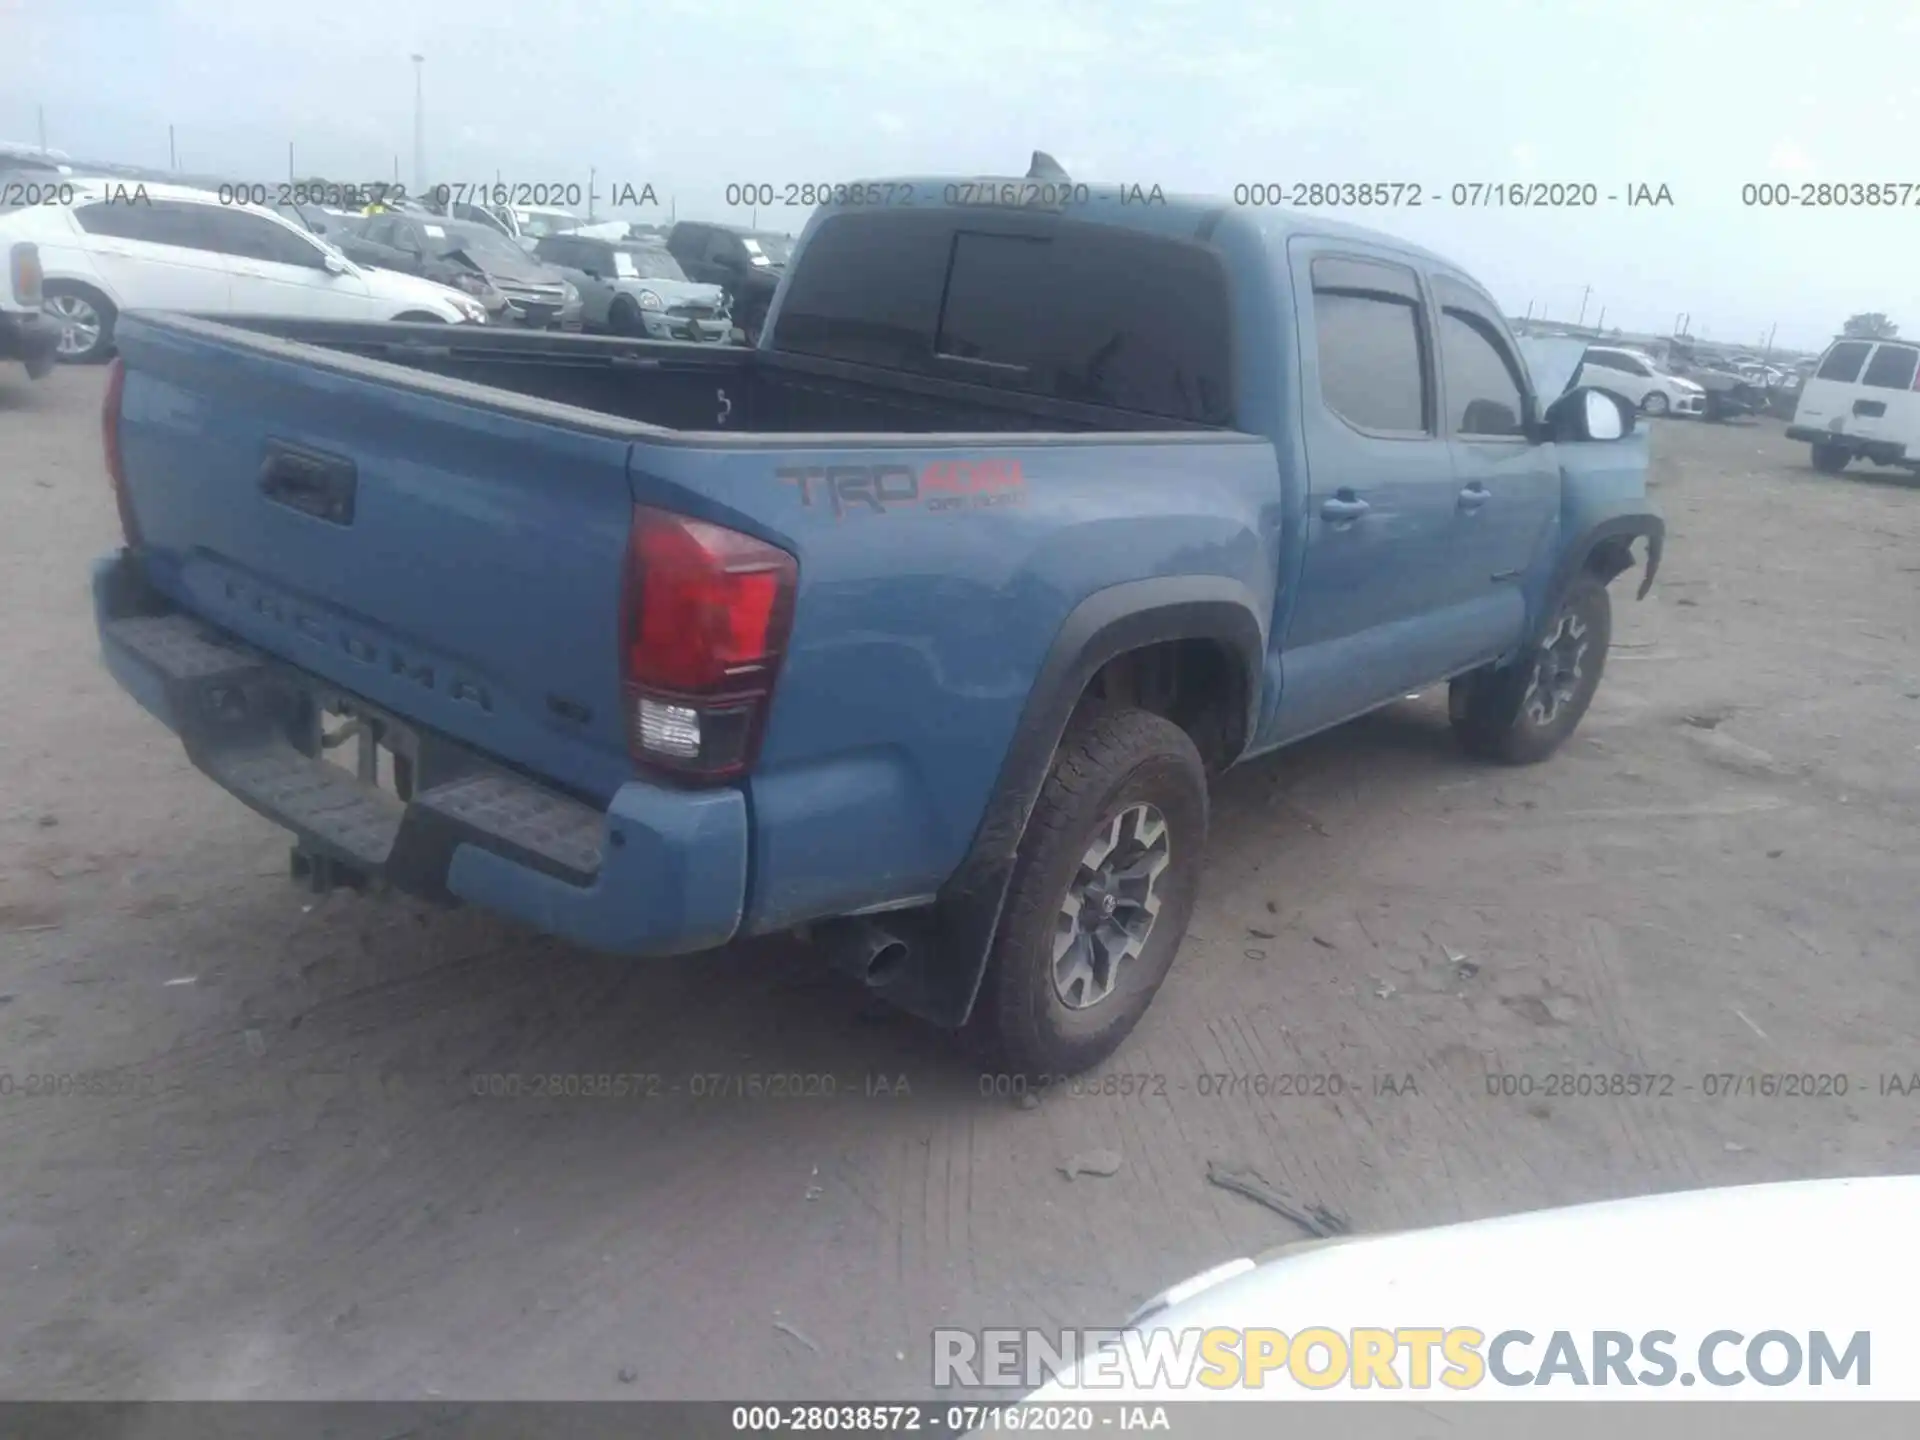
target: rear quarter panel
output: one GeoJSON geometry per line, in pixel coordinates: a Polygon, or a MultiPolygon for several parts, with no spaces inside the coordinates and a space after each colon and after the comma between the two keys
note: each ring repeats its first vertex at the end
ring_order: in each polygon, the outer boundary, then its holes
{"type": "Polygon", "coordinates": [[[882,436],[802,447],[638,443],[634,457],[634,496],[754,532],[791,550],[800,560],[796,618],[757,768],[747,783],[754,833],[746,928],[763,932],[826,915],[930,897],[957,866],[973,838],[1047,652],[1072,608],[1102,588],[1154,576],[1221,575],[1243,586],[1263,626],[1272,611],[1277,570],[1274,540],[1260,518],[1276,496],[1274,449],[1265,440],[1233,433],[1162,437],[924,437],[890,448],[882,436]],[[864,497],[880,469],[879,500],[834,501],[828,487],[836,476],[864,497]]]}

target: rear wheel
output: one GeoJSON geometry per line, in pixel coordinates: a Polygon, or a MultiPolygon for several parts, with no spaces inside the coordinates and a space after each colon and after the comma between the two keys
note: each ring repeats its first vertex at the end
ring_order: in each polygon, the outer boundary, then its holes
{"type": "Polygon", "coordinates": [[[90,363],[103,359],[111,349],[116,312],[110,301],[89,286],[65,281],[49,281],[44,285],[42,309],[57,327],[56,355],[61,361],[69,363],[90,363]]]}
{"type": "Polygon", "coordinates": [[[1132,707],[1101,707],[1083,712],[1064,736],[1022,841],[976,1014],[998,1062],[1019,1075],[1038,1076],[1077,1074],[1111,1055],[1141,1019],[1171,966],[1193,910],[1207,828],[1208,799],[1202,759],[1189,736],[1169,720],[1132,707]]]}
{"type": "Polygon", "coordinates": [[[1811,446],[1811,462],[1814,470],[1828,474],[1837,474],[1845,469],[1852,457],[1845,446],[1833,444],[1816,443],[1811,446]]]}
{"type": "Polygon", "coordinates": [[[1525,655],[1505,668],[1489,667],[1455,679],[1449,687],[1449,715],[1458,740],[1470,754],[1510,764],[1532,764],[1548,758],[1572,733],[1589,707],[1600,682],[1610,642],[1611,612],[1609,593],[1597,578],[1583,574],[1570,588],[1540,641],[1525,655]]]}
{"type": "Polygon", "coordinates": [[[1670,407],[1670,401],[1664,393],[1656,390],[1648,393],[1643,402],[1642,407],[1647,415],[1655,417],[1660,417],[1668,414],[1670,407]]]}

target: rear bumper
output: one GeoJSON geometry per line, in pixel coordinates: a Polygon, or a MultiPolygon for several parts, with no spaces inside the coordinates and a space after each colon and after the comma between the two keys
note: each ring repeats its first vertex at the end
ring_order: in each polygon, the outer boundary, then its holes
{"type": "Polygon", "coordinates": [[[22,315],[10,312],[0,312],[0,358],[18,359],[23,362],[29,376],[36,379],[46,375],[54,368],[59,331],[57,326],[38,315],[22,315]]]}
{"type": "MultiPolygon", "coordinates": [[[[183,741],[190,762],[256,811],[293,832],[306,850],[409,893],[472,903],[597,950],[636,955],[686,954],[726,943],[739,927],[745,896],[748,828],[743,794],[739,790],[679,791],[635,781],[622,785],[603,812],[532,781],[434,733],[407,726],[418,747],[415,792],[406,803],[320,757],[311,740],[316,701],[343,696],[331,683],[265,655],[181,612],[159,613],[129,561],[117,555],[96,563],[92,589],[104,664],[121,686],[183,741]]],[[[381,721],[379,709],[355,701],[358,712],[381,721]]]]}
{"type": "Polygon", "coordinates": [[[1901,442],[1874,440],[1838,432],[1801,426],[1790,425],[1785,432],[1788,439],[1814,445],[1844,449],[1851,456],[1863,458],[1882,465],[1900,465],[1908,463],[1907,447],[1901,442]]]}

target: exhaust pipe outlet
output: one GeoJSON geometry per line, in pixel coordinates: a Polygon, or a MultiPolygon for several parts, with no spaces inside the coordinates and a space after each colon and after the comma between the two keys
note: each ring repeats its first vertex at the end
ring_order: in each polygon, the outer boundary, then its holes
{"type": "Polygon", "coordinates": [[[818,942],[824,951],[829,967],[872,988],[881,986],[904,966],[911,953],[909,943],[899,935],[869,919],[854,917],[821,927],[818,934],[818,942]]]}

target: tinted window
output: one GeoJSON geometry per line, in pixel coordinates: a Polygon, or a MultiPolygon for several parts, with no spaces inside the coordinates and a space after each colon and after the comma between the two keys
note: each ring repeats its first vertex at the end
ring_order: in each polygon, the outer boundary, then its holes
{"type": "Polygon", "coordinates": [[[165,244],[184,243],[179,225],[168,223],[172,216],[171,208],[147,204],[104,201],[78,207],[74,212],[75,218],[88,233],[165,244]]]}
{"type": "Polygon", "coordinates": [[[1818,379],[1852,383],[1858,378],[1871,346],[1869,342],[1847,341],[1833,344],[1815,375],[1818,379]]]}
{"type": "Polygon", "coordinates": [[[824,221],[809,243],[807,259],[790,274],[773,343],[782,350],[893,368],[925,370],[930,362],[951,243],[951,223],[936,217],[891,217],[881,224],[857,215],[840,215],[824,221]]]}
{"type": "Polygon", "coordinates": [[[1429,430],[1431,410],[1425,373],[1425,331],[1412,272],[1395,267],[1316,261],[1314,267],[1314,310],[1322,399],[1332,411],[1359,429],[1417,434],[1429,430]]]}
{"type": "Polygon", "coordinates": [[[203,237],[202,248],[241,258],[312,268],[320,267],[321,257],[315,247],[264,218],[237,210],[204,205],[188,207],[195,212],[191,222],[196,233],[203,237]]]}
{"type": "Polygon", "coordinates": [[[1861,375],[1861,383],[1872,387],[1904,390],[1912,388],[1916,372],[1916,361],[1920,359],[1920,351],[1908,346],[1881,344],[1861,375]]]}
{"type": "Polygon", "coordinates": [[[1224,282],[1214,258],[1201,248],[1121,231],[1067,226],[1043,236],[958,232],[954,237],[945,303],[935,341],[936,354],[1006,369],[1007,379],[1034,393],[1186,421],[1223,425],[1231,422],[1229,320],[1224,282]]]}
{"type": "Polygon", "coordinates": [[[1499,341],[1489,333],[1485,318],[1458,308],[1443,308],[1440,324],[1441,354],[1451,429],[1461,435],[1514,436],[1523,434],[1524,392],[1499,341]]]}
{"type": "Polygon", "coordinates": [[[1583,358],[1584,365],[1614,370],[1618,370],[1622,368],[1619,358],[1603,351],[1588,351],[1583,358]]]}
{"type": "Polygon", "coordinates": [[[744,261],[744,248],[738,236],[726,231],[714,230],[708,235],[706,255],[712,263],[724,263],[737,260],[744,261]]]}

